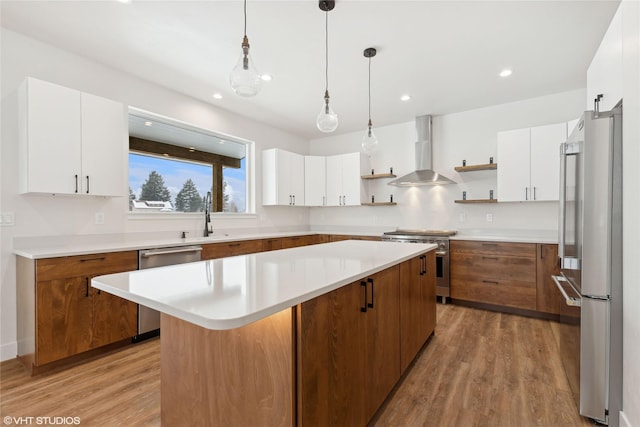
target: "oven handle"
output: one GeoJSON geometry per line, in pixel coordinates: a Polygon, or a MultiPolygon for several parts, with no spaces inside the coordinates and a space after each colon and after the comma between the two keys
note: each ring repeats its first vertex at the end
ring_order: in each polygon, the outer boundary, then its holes
{"type": "Polygon", "coordinates": [[[570,297],[566,292],[560,283],[561,282],[566,282],[573,288],[566,278],[562,276],[557,276],[553,275],[551,276],[557,287],[565,299],[566,306],[570,306],[581,307],[581,298],[570,297]]]}
{"type": "Polygon", "coordinates": [[[446,256],[447,254],[447,252],[445,251],[437,251],[434,253],[438,256],[446,256]]]}

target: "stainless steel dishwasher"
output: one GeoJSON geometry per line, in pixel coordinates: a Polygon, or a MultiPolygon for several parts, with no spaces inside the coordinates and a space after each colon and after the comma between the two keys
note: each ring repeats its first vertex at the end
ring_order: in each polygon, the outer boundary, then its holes
{"type": "MultiPolygon", "coordinates": [[[[140,250],[139,253],[139,270],[157,267],[173,265],[191,262],[200,261],[202,248],[201,246],[182,246],[180,247],[174,247],[140,250]]],[[[160,326],[160,312],[141,305],[138,305],[138,323],[137,334],[132,341],[137,342],[158,335],[160,326]]]]}

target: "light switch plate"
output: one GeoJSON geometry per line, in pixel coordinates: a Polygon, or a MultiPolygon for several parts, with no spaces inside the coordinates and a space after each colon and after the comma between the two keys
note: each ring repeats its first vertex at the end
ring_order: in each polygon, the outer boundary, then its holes
{"type": "Polygon", "coordinates": [[[492,222],[493,220],[493,214],[491,213],[487,213],[486,216],[486,221],[488,222],[492,222]]]}

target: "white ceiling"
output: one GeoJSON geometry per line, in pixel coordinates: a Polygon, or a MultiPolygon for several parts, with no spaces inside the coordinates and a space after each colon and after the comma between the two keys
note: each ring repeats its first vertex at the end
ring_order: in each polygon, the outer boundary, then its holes
{"type": "MultiPolygon", "coordinates": [[[[587,68],[620,1],[379,1],[337,0],[335,9],[329,13],[329,87],[332,106],[341,119],[337,133],[364,130],[367,122],[367,61],[362,52],[366,47],[375,47],[379,52],[372,60],[372,117],[374,126],[410,121],[417,115],[450,113],[585,87],[587,68]],[[513,69],[513,76],[501,79],[497,74],[505,67],[513,69]],[[405,92],[413,97],[408,103],[399,100],[405,92]]],[[[151,1],[133,0],[127,4],[116,1],[1,1],[2,26],[77,53],[196,98],[311,139],[325,136],[314,125],[324,97],[324,15],[315,0],[295,1],[248,0],[248,34],[252,56],[260,72],[274,75],[255,98],[240,98],[229,88],[228,75],[239,57],[243,31],[242,1],[151,1]],[[224,96],[219,100],[211,98],[215,91],[224,96]]]]}

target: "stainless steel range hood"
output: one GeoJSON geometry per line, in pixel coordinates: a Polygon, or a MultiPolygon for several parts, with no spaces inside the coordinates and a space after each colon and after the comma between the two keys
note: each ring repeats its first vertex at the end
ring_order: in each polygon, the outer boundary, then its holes
{"type": "Polygon", "coordinates": [[[431,185],[456,184],[454,181],[434,171],[432,164],[432,115],[416,116],[416,129],[418,138],[415,144],[415,151],[416,171],[396,179],[387,184],[391,185],[405,187],[431,185]]]}

